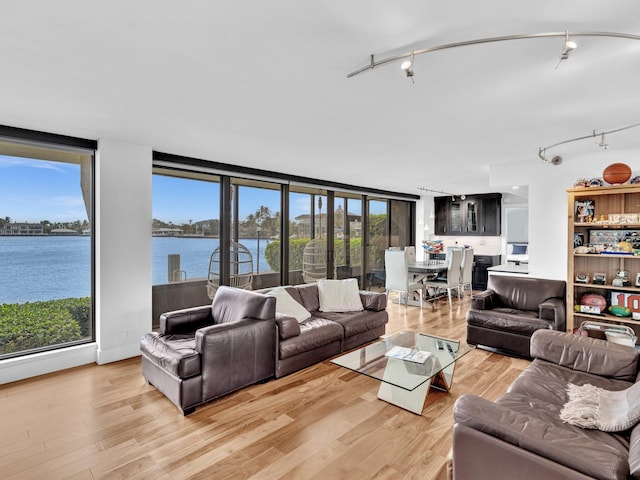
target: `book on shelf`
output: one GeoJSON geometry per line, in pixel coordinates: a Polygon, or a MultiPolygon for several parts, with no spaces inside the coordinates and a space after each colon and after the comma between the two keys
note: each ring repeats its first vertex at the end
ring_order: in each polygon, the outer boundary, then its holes
{"type": "Polygon", "coordinates": [[[431,352],[423,351],[406,347],[399,346],[395,346],[385,353],[385,356],[399,359],[416,363],[425,363],[431,354],[431,352]]]}

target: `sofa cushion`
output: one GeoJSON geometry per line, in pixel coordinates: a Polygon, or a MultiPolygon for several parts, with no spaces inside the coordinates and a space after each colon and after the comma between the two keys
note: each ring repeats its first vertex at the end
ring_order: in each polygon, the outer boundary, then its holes
{"type": "Polygon", "coordinates": [[[547,329],[552,328],[551,322],[538,318],[537,312],[520,310],[512,308],[501,307],[488,310],[469,310],[467,314],[467,324],[490,329],[501,330],[507,330],[514,333],[530,336],[538,329],[547,329]]]}
{"type": "Polygon", "coordinates": [[[311,318],[299,324],[300,328],[300,334],[296,336],[280,341],[278,354],[280,359],[288,358],[314,349],[331,343],[335,341],[341,341],[344,334],[344,330],[341,324],[322,318],[316,317],[311,318]]]}
{"type": "Polygon", "coordinates": [[[319,310],[323,312],[354,312],[363,310],[363,306],[360,297],[357,279],[352,278],[341,280],[318,280],[319,305],[319,310]]]}
{"type": "Polygon", "coordinates": [[[140,347],[142,352],[153,362],[180,378],[187,378],[201,374],[201,360],[200,355],[195,349],[195,338],[194,334],[161,335],[155,332],[146,334],[142,337],[140,347]]]}
{"type": "Polygon", "coordinates": [[[299,294],[302,301],[303,306],[310,312],[314,312],[318,310],[320,305],[319,302],[319,294],[317,284],[313,283],[314,284],[307,284],[299,285],[295,286],[295,287],[299,294]]]}
{"type": "MultiPolygon", "coordinates": [[[[560,412],[567,401],[567,385],[571,383],[582,385],[588,383],[609,390],[624,390],[632,384],[625,381],[610,379],[587,373],[576,371],[542,360],[536,359],[510,386],[506,394],[499,398],[496,403],[531,418],[539,420],[548,425],[553,425],[562,430],[569,431],[571,436],[578,436],[589,442],[593,441],[604,444],[618,451],[622,458],[628,455],[630,431],[615,433],[609,433],[591,429],[585,429],[565,423],[560,419],[560,412]]],[[[557,448],[562,448],[558,442],[557,448]]]]}
{"type": "Polygon", "coordinates": [[[385,325],[388,321],[388,315],[386,311],[363,311],[361,312],[317,312],[315,316],[330,320],[339,324],[344,328],[344,337],[347,338],[376,328],[385,325]]]}
{"type": "Polygon", "coordinates": [[[247,318],[253,318],[262,320],[267,319],[273,319],[275,316],[275,298],[266,297],[264,294],[259,293],[226,286],[220,286],[216,291],[215,297],[212,302],[211,313],[215,324],[235,322],[247,318]]]}
{"type": "Polygon", "coordinates": [[[272,296],[276,298],[276,312],[288,316],[295,318],[299,323],[311,317],[311,315],[309,311],[305,309],[303,305],[294,299],[288,291],[288,290],[283,287],[277,287],[267,293],[268,296],[272,296]]]}

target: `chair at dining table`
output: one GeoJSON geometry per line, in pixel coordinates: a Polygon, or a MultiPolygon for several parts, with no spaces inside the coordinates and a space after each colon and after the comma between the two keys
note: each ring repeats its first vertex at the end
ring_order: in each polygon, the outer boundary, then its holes
{"type": "Polygon", "coordinates": [[[424,282],[426,286],[438,290],[447,290],[449,306],[452,307],[452,290],[459,291],[460,284],[461,262],[462,264],[463,249],[459,248],[451,248],[448,252],[447,277],[441,280],[439,279],[424,282]]]}
{"type": "Polygon", "coordinates": [[[402,250],[390,250],[385,250],[385,290],[388,297],[391,291],[397,291],[401,293],[397,303],[400,303],[401,296],[405,295],[405,306],[408,302],[409,296],[415,292],[419,292],[420,296],[420,305],[422,308],[424,295],[425,297],[426,289],[425,284],[413,281],[413,276],[409,274],[407,258],[406,252],[402,250]]]}
{"type": "Polygon", "coordinates": [[[467,285],[471,294],[472,292],[472,276],[473,268],[474,250],[471,248],[465,248],[463,251],[461,267],[460,274],[460,285],[459,289],[462,297],[464,296],[467,285]]]}

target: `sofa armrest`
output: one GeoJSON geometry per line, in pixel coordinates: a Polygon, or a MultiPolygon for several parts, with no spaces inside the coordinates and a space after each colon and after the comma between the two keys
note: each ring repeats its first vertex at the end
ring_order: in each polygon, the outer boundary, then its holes
{"type": "Polygon", "coordinates": [[[606,377],[635,382],[638,371],[639,353],[635,348],[616,344],[600,339],[578,336],[569,333],[550,330],[538,330],[531,336],[530,353],[532,357],[548,361],[572,369],[606,377]]]}
{"type": "Polygon", "coordinates": [[[160,333],[164,335],[173,334],[193,333],[198,329],[213,323],[213,319],[211,313],[211,305],[205,305],[163,313],[160,317],[160,333]]]}
{"type": "Polygon", "coordinates": [[[473,295],[471,303],[471,308],[478,310],[489,310],[494,308],[494,300],[495,292],[492,290],[487,290],[473,295]]]}
{"type": "MultiPolygon", "coordinates": [[[[562,428],[520,413],[480,397],[469,395],[462,395],[454,404],[454,420],[458,423],[491,436],[552,461],[583,473],[593,478],[626,478],[629,473],[629,466],[626,458],[622,458],[616,449],[576,432],[570,428],[562,428]]],[[[455,463],[456,450],[453,454],[455,463]]]]}
{"type": "Polygon", "coordinates": [[[387,297],[385,293],[380,292],[364,291],[360,291],[360,298],[362,302],[363,306],[365,310],[381,311],[386,309],[387,301],[387,297]]]}
{"type": "Polygon", "coordinates": [[[202,399],[206,401],[239,388],[273,376],[275,371],[275,319],[244,318],[239,320],[211,325],[197,330],[195,336],[195,350],[200,353],[202,377],[202,399]]]}
{"type": "Polygon", "coordinates": [[[549,298],[539,305],[539,318],[552,322],[554,330],[562,331],[566,331],[566,313],[564,300],[559,298],[549,298]]]}
{"type": "Polygon", "coordinates": [[[279,338],[283,340],[296,336],[300,335],[301,330],[298,321],[293,317],[276,312],[276,325],[278,330],[279,338]]]}

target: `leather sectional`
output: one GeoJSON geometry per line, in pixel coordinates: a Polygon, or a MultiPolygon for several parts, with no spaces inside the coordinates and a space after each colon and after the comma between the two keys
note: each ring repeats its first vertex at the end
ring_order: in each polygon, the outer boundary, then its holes
{"type": "Polygon", "coordinates": [[[311,317],[300,323],[294,318],[276,312],[276,298],[263,294],[269,291],[252,292],[229,287],[219,287],[212,304],[165,313],[160,316],[160,331],[146,334],[141,338],[142,372],[145,379],[163,393],[186,415],[194,411],[197,406],[249,385],[275,377],[281,377],[373,340],[384,334],[388,320],[385,293],[360,291],[363,310],[352,312],[320,312],[318,286],[314,284],[285,287],[291,296],[311,313],[311,317]]]}
{"type": "Polygon", "coordinates": [[[560,419],[560,411],[568,400],[567,387],[569,383],[580,385],[589,384],[608,390],[625,390],[638,381],[640,355],[636,349],[593,338],[575,336],[569,333],[538,329],[531,338],[531,355],[534,359],[530,366],[512,383],[507,392],[495,402],[471,395],[463,395],[456,402],[454,408],[453,450],[453,479],[458,480],[481,480],[598,479],[607,480],[640,478],[640,424],[626,431],[609,433],[595,429],[585,429],[565,423],[560,419]]]}

